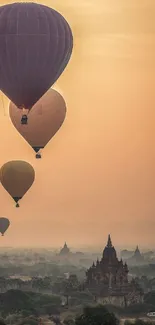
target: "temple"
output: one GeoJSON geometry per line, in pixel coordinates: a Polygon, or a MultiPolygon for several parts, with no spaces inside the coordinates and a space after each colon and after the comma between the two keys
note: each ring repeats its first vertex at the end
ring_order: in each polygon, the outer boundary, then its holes
{"type": "Polygon", "coordinates": [[[133,256],[128,259],[128,263],[134,265],[138,265],[136,264],[140,265],[145,264],[144,256],[142,255],[138,247],[139,246],[137,246],[133,255],[133,256]]]}
{"type": "Polygon", "coordinates": [[[66,255],[65,256],[69,254],[70,254],[70,250],[67,245],[65,241],[65,243],[63,247],[60,251],[59,255],[64,255],[62,256],[66,255]]]}
{"type": "Polygon", "coordinates": [[[86,281],[85,286],[89,291],[93,293],[97,301],[101,303],[101,302],[106,303],[110,303],[122,306],[127,305],[133,303],[141,303],[143,299],[143,295],[142,291],[135,282],[133,279],[129,284],[128,277],[128,267],[126,263],[123,263],[122,259],[119,261],[117,257],[116,251],[112,243],[110,235],[109,235],[106,247],[104,248],[102,257],[101,261],[97,260],[86,272],[86,281]]]}

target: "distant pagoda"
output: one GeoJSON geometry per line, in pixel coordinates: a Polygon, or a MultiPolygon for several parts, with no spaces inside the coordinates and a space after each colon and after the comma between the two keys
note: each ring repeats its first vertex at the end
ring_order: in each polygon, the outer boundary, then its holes
{"type": "Polygon", "coordinates": [[[66,242],[65,243],[62,249],[60,250],[59,255],[64,256],[69,255],[70,254],[70,250],[67,245],[66,242]]]}
{"type": "Polygon", "coordinates": [[[132,257],[128,259],[129,264],[136,264],[134,265],[139,264],[145,264],[144,257],[141,253],[138,246],[137,246],[132,257]]]}

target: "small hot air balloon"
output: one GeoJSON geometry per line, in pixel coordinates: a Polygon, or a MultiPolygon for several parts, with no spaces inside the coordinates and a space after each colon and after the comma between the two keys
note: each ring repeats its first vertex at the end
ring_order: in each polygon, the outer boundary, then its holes
{"type": "Polygon", "coordinates": [[[13,124],[18,131],[30,145],[34,150],[37,154],[36,153],[36,158],[41,158],[41,154],[40,154],[39,150],[45,147],[46,145],[57,132],[61,126],[65,118],[66,114],[66,106],[65,102],[63,98],[56,90],[50,89],[34,106],[32,111],[30,112],[28,125],[24,129],[20,122],[22,112],[12,103],[10,103],[9,112],[11,120],[13,124]]]}
{"type": "Polygon", "coordinates": [[[4,235],[4,234],[10,225],[10,221],[6,218],[4,217],[0,217],[0,232],[2,235],[3,237],[4,235]]]}
{"type": "Polygon", "coordinates": [[[19,108],[23,110],[23,117],[21,121],[22,124],[27,124],[27,114],[37,101],[41,98],[60,76],[70,60],[73,46],[73,39],[72,32],[69,25],[62,15],[53,9],[41,4],[33,3],[14,3],[6,5],[0,7],[0,88],[5,95],[19,108]]]}
{"type": "Polygon", "coordinates": [[[0,180],[2,185],[8,193],[9,193],[16,203],[16,207],[19,207],[18,201],[22,198],[32,185],[34,181],[35,177],[35,172],[32,166],[28,163],[24,161],[11,161],[6,163],[1,167],[0,172],[0,180]]]}

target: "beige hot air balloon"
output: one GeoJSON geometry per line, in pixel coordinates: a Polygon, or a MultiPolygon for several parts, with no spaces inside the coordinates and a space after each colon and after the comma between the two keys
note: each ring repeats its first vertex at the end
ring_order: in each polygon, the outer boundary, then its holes
{"type": "Polygon", "coordinates": [[[62,96],[54,89],[50,89],[34,106],[32,110],[30,111],[29,116],[29,120],[28,124],[24,125],[21,124],[21,120],[22,114],[21,110],[16,107],[12,102],[10,103],[9,112],[11,120],[13,124],[18,131],[30,145],[34,150],[37,154],[36,153],[36,158],[41,158],[41,154],[40,154],[39,150],[44,148],[47,144],[60,128],[65,119],[66,113],[66,105],[64,100],[62,96]]]}
{"type": "Polygon", "coordinates": [[[10,226],[10,222],[8,218],[2,217],[0,217],[0,232],[2,235],[3,237],[4,235],[4,234],[9,227],[10,226]]]}
{"type": "Polygon", "coordinates": [[[0,180],[2,185],[8,193],[9,193],[16,203],[16,207],[19,207],[18,201],[22,198],[32,185],[34,181],[35,177],[35,172],[32,166],[28,163],[24,161],[11,161],[6,163],[1,167],[0,172],[0,180]]]}

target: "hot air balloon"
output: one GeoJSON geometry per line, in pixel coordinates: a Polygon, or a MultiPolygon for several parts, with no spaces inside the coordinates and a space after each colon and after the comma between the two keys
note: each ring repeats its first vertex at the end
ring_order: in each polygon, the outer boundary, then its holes
{"type": "Polygon", "coordinates": [[[34,150],[37,154],[36,153],[36,158],[41,158],[40,149],[44,148],[49,141],[54,136],[61,126],[65,118],[66,114],[66,106],[65,102],[63,98],[56,90],[50,89],[34,106],[29,116],[29,121],[28,125],[24,129],[20,122],[21,118],[21,111],[12,103],[10,103],[9,112],[11,120],[13,124],[18,131],[30,145],[34,150]]]}
{"type": "Polygon", "coordinates": [[[2,235],[3,237],[4,235],[4,234],[10,225],[10,221],[6,218],[4,217],[0,217],[0,232],[2,235]]]}
{"type": "Polygon", "coordinates": [[[1,167],[0,172],[0,180],[2,185],[8,193],[9,193],[16,203],[16,207],[19,207],[18,201],[22,198],[32,185],[34,181],[35,177],[35,172],[32,166],[28,163],[24,161],[11,161],[6,163],[1,167]]]}
{"type": "Polygon", "coordinates": [[[35,3],[14,3],[0,7],[0,88],[5,95],[19,108],[23,110],[23,117],[21,121],[22,124],[27,124],[27,114],[36,102],[41,98],[60,76],[67,65],[71,56],[73,45],[73,36],[69,25],[62,15],[53,9],[43,5],[35,3]]]}

